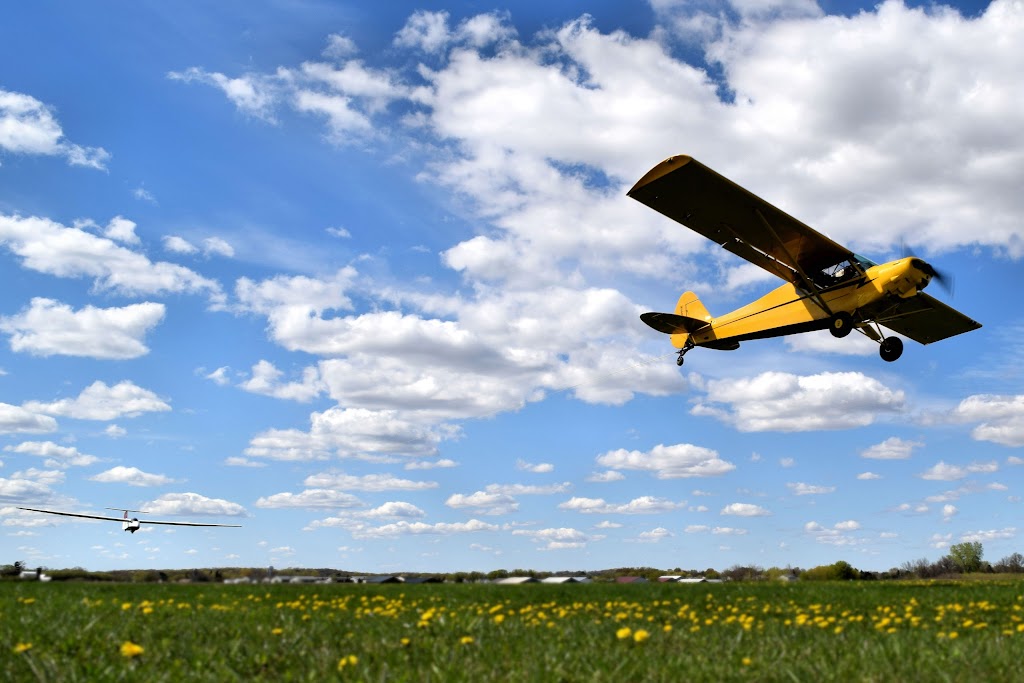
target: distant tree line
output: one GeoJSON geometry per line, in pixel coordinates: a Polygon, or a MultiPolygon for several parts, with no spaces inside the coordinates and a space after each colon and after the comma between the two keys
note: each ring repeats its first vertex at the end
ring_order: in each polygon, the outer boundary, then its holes
{"type": "MultiPolygon", "coordinates": [[[[884,572],[862,571],[841,560],[832,564],[803,569],[796,567],[771,567],[766,569],[755,565],[735,565],[721,571],[710,568],[702,569],[663,569],[648,567],[624,567],[595,571],[582,570],[550,572],[524,569],[438,573],[400,573],[405,577],[435,577],[450,582],[480,582],[518,576],[528,576],[539,579],[555,576],[586,576],[597,582],[612,582],[621,577],[640,577],[655,582],[660,576],[700,577],[733,581],[765,581],[781,579],[811,581],[834,581],[950,578],[968,574],[1024,574],[1024,555],[1016,552],[993,563],[985,561],[982,543],[975,541],[951,545],[947,554],[934,561],[923,559],[905,562],[900,566],[884,572]]],[[[76,567],[68,569],[45,570],[54,581],[177,582],[201,583],[243,578],[258,581],[276,576],[310,576],[338,580],[354,576],[370,576],[376,572],[347,572],[329,568],[218,568],[163,570],[117,570],[97,572],[76,567]]],[[[0,580],[17,579],[22,572],[30,569],[23,562],[19,561],[8,565],[0,565],[0,580]]]]}

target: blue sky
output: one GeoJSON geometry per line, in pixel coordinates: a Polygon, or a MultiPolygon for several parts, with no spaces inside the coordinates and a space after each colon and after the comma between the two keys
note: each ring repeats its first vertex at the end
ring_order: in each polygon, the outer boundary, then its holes
{"type": "Polygon", "coordinates": [[[1019,550],[1024,452],[1024,313],[1017,301],[1024,253],[1024,97],[1019,72],[1024,4],[1000,0],[989,5],[818,4],[804,0],[687,3],[656,0],[627,8],[618,2],[487,4],[299,2],[133,3],[95,7],[41,3],[7,10],[0,34],[0,559],[52,567],[327,566],[377,572],[535,568],[812,566],[842,559],[874,571],[943,554],[951,543],[980,539],[991,561],[1019,550]],[[868,340],[815,334],[749,343],[736,352],[694,351],[678,369],[668,340],[639,322],[643,310],[671,310],[680,292],[694,289],[713,314],[731,310],[776,286],[769,277],[624,195],[656,162],[688,153],[800,219],[877,261],[898,257],[905,245],[956,277],[955,295],[930,291],[984,324],[981,330],[925,347],[910,341],[899,362],[884,364],[868,340]],[[107,506],[149,510],[153,517],[243,524],[243,529],[145,529],[130,537],[114,525],[24,514],[17,505],[97,513],[107,506]]]}

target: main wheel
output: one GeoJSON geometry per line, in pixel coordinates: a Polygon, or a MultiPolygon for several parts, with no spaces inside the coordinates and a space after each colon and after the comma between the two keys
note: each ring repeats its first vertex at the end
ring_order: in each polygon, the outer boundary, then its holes
{"type": "Polygon", "coordinates": [[[837,338],[842,338],[848,335],[853,330],[853,320],[851,314],[844,312],[838,312],[831,319],[829,329],[832,335],[837,338]]]}
{"type": "Polygon", "coordinates": [[[903,343],[901,339],[897,337],[888,337],[881,342],[880,349],[880,355],[883,360],[887,362],[892,362],[900,358],[903,351],[903,343]]]}
{"type": "Polygon", "coordinates": [[[682,366],[684,363],[684,359],[682,355],[681,355],[679,356],[678,356],[676,361],[677,365],[678,366],[682,366]]]}

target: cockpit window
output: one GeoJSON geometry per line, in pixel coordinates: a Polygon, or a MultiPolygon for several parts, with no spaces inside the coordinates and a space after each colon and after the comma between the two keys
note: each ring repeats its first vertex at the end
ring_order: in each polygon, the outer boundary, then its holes
{"type": "Polygon", "coordinates": [[[859,276],[861,272],[876,264],[865,258],[856,255],[852,258],[828,267],[811,277],[820,288],[831,287],[859,276]]]}

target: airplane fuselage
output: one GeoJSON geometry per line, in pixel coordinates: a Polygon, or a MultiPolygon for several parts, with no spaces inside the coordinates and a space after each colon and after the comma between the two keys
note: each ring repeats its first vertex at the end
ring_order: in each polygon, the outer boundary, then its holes
{"type": "MultiPolygon", "coordinates": [[[[874,266],[830,283],[815,282],[821,287],[817,294],[833,315],[823,308],[812,294],[788,282],[753,302],[727,314],[712,318],[708,326],[689,334],[672,334],[672,343],[677,348],[683,348],[689,338],[693,345],[727,349],[735,348],[741,341],[773,337],[828,328],[835,313],[846,313],[856,318],[856,312],[887,298],[910,298],[926,287],[932,277],[922,269],[922,262],[915,258],[910,257],[874,266]]],[[[684,316],[688,313],[680,307],[675,314],[684,316]]]]}

